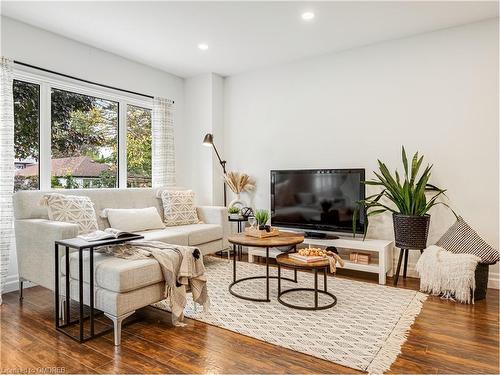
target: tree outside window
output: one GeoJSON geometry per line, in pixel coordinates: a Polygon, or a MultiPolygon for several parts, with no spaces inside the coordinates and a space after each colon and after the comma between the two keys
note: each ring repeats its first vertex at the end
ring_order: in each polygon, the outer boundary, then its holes
{"type": "Polygon", "coordinates": [[[51,184],[52,188],[86,188],[117,187],[117,177],[118,167],[117,163],[118,141],[118,103],[116,102],[58,89],[52,89],[51,104],[51,138],[52,168],[51,184]]]}
{"type": "Polygon", "coordinates": [[[37,84],[16,80],[15,79],[13,85],[14,107],[14,122],[15,172],[15,177],[14,190],[35,190],[39,188],[39,149],[40,145],[39,141],[40,119],[40,86],[37,84]]]}
{"type": "Polygon", "coordinates": [[[127,110],[127,187],[152,187],[152,181],[151,172],[152,168],[152,152],[151,111],[152,110],[132,105],[128,105],[127,110]]]}

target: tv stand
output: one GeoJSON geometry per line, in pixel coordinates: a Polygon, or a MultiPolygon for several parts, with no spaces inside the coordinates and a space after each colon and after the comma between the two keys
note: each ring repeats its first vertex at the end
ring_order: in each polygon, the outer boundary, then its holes
{"type": "MultiPolygon", "coordinates": [[[[368,239],[364,240],[348,238],[340,238],[334,239],[305,237],[303,244],[309,247],[328,247],[333,246],[337,248],[344,260],[345,264],[344,268],[354,270],[378,274],[379,284],[386,284],[386,275],[392,276],[393,260],[393,253],[394,243],[390,240],[368,239]],[[371,264],[364,264],[351,262],[348,257],[348,252],[355,251],[369,252],[373,255],[371,264]]],[[[266,256],[266,250],[261,248],[256,248],[248,247],[248,256],[249,262],[253,262],[254,256],[266,256]]],[[[269,248],[269,257],[273,258],[282,253],[279,249],[269,248]]]]}
{"type": "Polygon", "coordinates": [[[339,237],[334,235],[330,235],[326,233],[314,232],[306,232],[308,231],[304,232],[304,236],[305,238],[316,239],[338,239],[339,237]]]}
{"type": "Polygon", "coordinates": [[[392,271],[393,255],[394,242],[388,240],[370,239],[362,240],[358,239],[340,238],[331,240],[325,239],[319,239],[305,238],[304,243],[310,247],[319,246],[325,247],[334,246],[338,249],[349,252],[356,251],[370,252],[373,256],[373,261],[369,264],[363,264],[351,262],[348,258],[344,258],[345,266],[343,268],[372,273],[377,273],[379,277],[379,284],[386,284],[386,275],[392,271]]]}

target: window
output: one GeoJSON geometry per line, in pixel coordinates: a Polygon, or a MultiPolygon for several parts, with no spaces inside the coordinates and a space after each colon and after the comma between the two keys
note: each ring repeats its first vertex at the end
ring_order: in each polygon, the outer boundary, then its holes
{"type": "Polygon", "coordinates": [[[127,187],[152,187],[152,151],[151,144],[152,140],[151,127],[151,111],[152,110],[128,104],[127,109],[127,187]]]}
{"type": "Polygon", "coordinates": [[[103,99],[58,89],[51,90],[51,187],[71,189],[78,188],[117,187],[118,173],[118,102],[103,99]]]}
{"type": "Polygon", "coordinates": [[[39,75],[30,71],[14,70],[13,96],[14,103],[15,137],[15,190],[42,189],[42,190],[55,189],[137,187],[152,187],[152,100],[108,88],[99,88],[94,85],[72,80],[55,78],[50,75],[39,75]]]}
{"type": "Polygon", "coordinates": [[[14,190],[34,190],[39,189],[39,166],[40,144],[40,85],[18,80],[14,80],[13,86],[14,106],[14,127],[15,159],[15,179],[14,190]]]}

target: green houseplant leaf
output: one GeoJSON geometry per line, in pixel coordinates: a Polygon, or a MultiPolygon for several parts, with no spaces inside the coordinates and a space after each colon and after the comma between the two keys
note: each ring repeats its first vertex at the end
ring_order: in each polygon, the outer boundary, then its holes
{"type": "Polygon", "coordinates": [[[455,212],[446,203],[439,200],[442,196],[446,196],[445,190],[429,183],[431,175],[432,165],[428,165],[421,171],[424,157],[416,152],[411,159],[411,164],[409,164],[405,148],[403,145],[401,153],[404,175],[400,175],[396,169],[393,175],[384,162],[378,160],[378,164],[379,170],[374,172],[376,179],[369,180],[362,182],[366,185],[379,186],[383,188],[381,192],[369,196],[364,199],[357,202],[357,207],[353,214],[353,237],[356,233],[356,223],[358,219],[360,210],[366,211],[365,220],[365,230],[364,235],[365,237],[370,217],[386,212],[411,216],[425,216],[431,208],[437,205],[443,205],[449,208],[457,216],[455,212]],[[389,204],[381,203],[382,198],[389,200],[389,204]]]}
{"type": "Polygon", "coordinates": [[[259,209],[258,211],[257,209],[254,216],[257,221],[258,225],[266,225],[269,219],[269,213],[268,211],[263,209],[259,209]]]}

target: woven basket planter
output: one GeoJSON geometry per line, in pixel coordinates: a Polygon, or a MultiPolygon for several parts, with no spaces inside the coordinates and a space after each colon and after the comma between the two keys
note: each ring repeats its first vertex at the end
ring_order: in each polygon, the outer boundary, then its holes
{"type": "Polygon", "coordinates": [[[489,264],[482,263],[478,263],[475,272],[475,279],[476,287],[474,295],[474,300],[480,300],[485,298],[486,296],[488,282],[489,268],[489,264]]]}
{"type": "Polygon", "coordinates": [[[402,249],[410,249],[421,250],[426,248],[430,221],[430,215],[427,214],[423,216],[414,216],[398,214],[393,214],[393,221],[395,236],[395,246],[402,249]]]}

